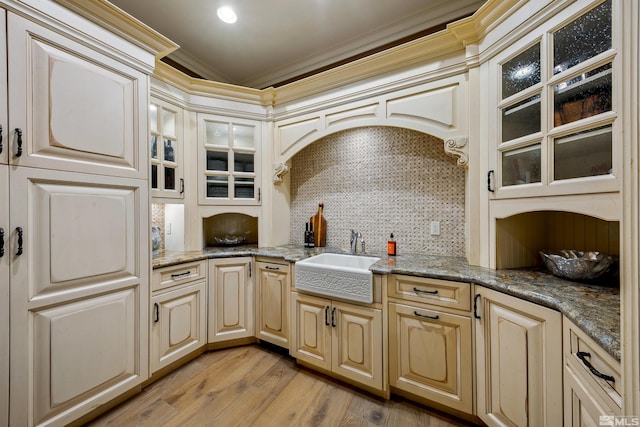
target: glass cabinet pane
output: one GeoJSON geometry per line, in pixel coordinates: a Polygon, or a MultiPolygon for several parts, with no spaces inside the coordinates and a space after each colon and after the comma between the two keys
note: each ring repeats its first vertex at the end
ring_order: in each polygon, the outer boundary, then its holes
{"type": "Polygon", "coordinates": [[[254,172],[254,158],[253,154],[239,153],[234,153],[234,172],[254,172]]]}
{"type": "Polygon", "coordinates": [[[176,113],[163,109],[162,114],[162,133],[165,135],[176,136],[176,113]]]}
{"type": "Polygon", "coordinates": [[[176,161],[175,154],[175,149],[176,141],[166,140],[164,142],[164,159],[165,161],[174,162],[176,161]]]}
{"type": "Polygon", "coordinates": [[[554,74],[557,74],[601,53],[612,48],[612,13],[611,0],[608,0],[554,33],[553,51],[554,59],[554,74]]]}
{"type": "Polygon", "coordinates": [[[234,191],[234,198],[249,198],[254,199],[254,178],[236,178],[235,182],[234,191]]]}
{"type": "Polygon", "coordinates": [[[612,105],[612,64],[610,63],[558,84],[554,86],[554,125],[557,126],[599,114],[607,111],[611,111],[612,105]]]}
{"type": "Polygon", "coordinates": [[[157,165],[152,165],[151,168],[151,182],[152,180],[151,186],[153,189],[157,189],[158,187],[158,169],[157,165]]]}
{"type": "Polygon", "coordinates": [[[536,95],[516,104],[502,109],[502,142],[509,141],[524,136],[540,132],[541,128],[541,118],[540,95],[536,95]]]}
{"type": "Polygon", "coordinates": [[[158,158],[158,154],[157,149],[158,149],[157,144],[157,136],[151,136],[150,145],[151,157],[152,159],[156,159],[158,158]]]}
{"type": "Polygon", "coordinates": [[[504,152],[502,154],[502,185],[506,186],[540,182],[541,180],[541,144],[536,145],[504,152]]]}
{"type": "Polygon", "coordinates": [[[149,107],[149,121],[150,131],[156,133],[158,132],[158,112],[157,114],[158,107],[155,105],[151,104],[149,107]]]}
{"type": "Polygon", "coordinates": [[[165,189],[170,190],[174,190],[176,189],[175,182],[175,168],[166,167],[164,168],[165,176],[165,189]]]}
{"type": "Polygon", "coordinates": [[[233,143],[234,148],[255,148],[254,143],[254,134],[255,128],[254,126],[238,125],[233,125],[233,136],[234,134],[233,143]]]}
{"type": "Polygon", "coordinates": [[[212,145],[229,146],[229,123],[213,122],[209,121],[205,123],[205,145],[212,145]]]}
{"type": "Polygon", "coordinates": [[[206,191],[207,197],[212,198],[228,198],[229,193],[228,190],[228,177],[214,177],[208,176],[206,183],[206,191]]]}
{"type": "Polygon", "coordinates": [[[612,174],[612,132],[611,125],[599,128],[576,133],[554,140],[554,178],[558,180],[612,174]]]}
{"type": "Polygon", "coordinates": [[[207,158],[206,169],[209,171],[228,171],[228,152],[224,151],[213,151],[207,150],[207,158]]]}
{"type": "Polygon", "coordinates": [[[540,45],[536,44],[502,65],[502,99],[506,98],[538,83],[541,81],[540,52],[540,45]]]}

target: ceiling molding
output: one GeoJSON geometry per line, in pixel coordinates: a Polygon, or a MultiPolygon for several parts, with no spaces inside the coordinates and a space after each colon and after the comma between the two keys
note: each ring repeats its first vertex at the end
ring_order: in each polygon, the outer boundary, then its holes
{"type": "Polygon", "coordinates": [[[133,44],[147,51],[151,51],[156,58],[163,57],[176,50],[180,46],[117,7],[105,0],[53,0],[57,3],[71,10],[92,22],[122,37],[133,44]]]}

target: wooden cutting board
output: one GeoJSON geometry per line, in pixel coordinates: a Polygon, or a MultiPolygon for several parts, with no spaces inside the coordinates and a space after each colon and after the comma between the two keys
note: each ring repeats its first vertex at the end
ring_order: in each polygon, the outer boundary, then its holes
{"type": "Polygon", "coordinates": [[[323,216],[323,211],[324,203],[319,204],[318,212],[310,218],[310,223],[312,224],[314,235],[314,243],[316,247],[326,247],[326,229],[327,225],[326,220],[323,216]]]}

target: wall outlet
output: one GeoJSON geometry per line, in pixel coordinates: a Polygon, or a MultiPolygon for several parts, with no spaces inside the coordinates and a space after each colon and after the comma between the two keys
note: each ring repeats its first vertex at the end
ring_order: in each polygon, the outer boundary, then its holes
{"type": "Polygon", "coordinates": [[[432,221],[430,224],[430,234],[433,235],[440,235],[440,222],[438,221],[432,221]]]}
{"type": "Polygon", "coordinates": [[[172,224],[173,223],[170,222],[166,223],[165,232],[167,235],[171,235],[172,231],[172,224]]]}

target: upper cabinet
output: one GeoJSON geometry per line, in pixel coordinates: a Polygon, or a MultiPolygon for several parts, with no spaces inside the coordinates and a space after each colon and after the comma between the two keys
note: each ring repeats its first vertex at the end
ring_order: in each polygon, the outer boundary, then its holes
{"type": "Polygon", "coordinates": [[[488,130],[492,147],[489,158],[489,190],[495,198],[505,198],[610,192],[620,190],[621,162],[621,138],[617,120],[619,107],[616,82],[619,67],[615,34],[612,30],[613,10],[612,0],[597,3],[589,9],[568,8],[531,32],[488,62],[495,96],[494,114],[488,118],[496,124],[488,130]]]}
{"type": "Polygon", "coordinates": [[[149,106],[150,134],[151,183],[152,197],[158,197],[180,199],[184,199],[183,156],[184,137],[183,132],[183,110],[171,104],[152,98],[149,106]]]}
{"type": "Polygon", "coordinates": [[[199,142],[198,161],[199,167],[198,202],[202,205],[259,205],[261,200],[260,177],[260,149],[262,129],[259,121],[225,117],[198,113],[198,138],[199,142]]]}

